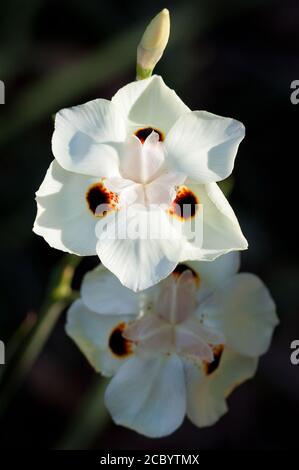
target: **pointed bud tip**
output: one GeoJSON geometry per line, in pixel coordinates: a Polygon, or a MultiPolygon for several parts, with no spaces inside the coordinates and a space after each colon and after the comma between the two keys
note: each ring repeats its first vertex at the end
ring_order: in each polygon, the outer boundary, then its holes
{"type": "Polygon", "coordinates": [[[137,63],[142,69],[151,71],[160,59],[168,42],[170,31],[170,17],[168,8],[164,8],[153,18],[147,27],[143,35],[137,50],[137,63]]]}
{"type": "Polygon", "coordinates": [[[166,15],[169,16],[169,10],[167,8],[163,8],[165,9],[161,10],[160,14],[166,15]]]}

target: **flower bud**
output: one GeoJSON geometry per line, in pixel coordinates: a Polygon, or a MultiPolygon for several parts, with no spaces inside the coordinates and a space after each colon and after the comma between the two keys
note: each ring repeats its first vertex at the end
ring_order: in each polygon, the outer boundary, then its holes
{"type": "Polygon", "coordinates": [[[147,27],[137,48],[137,79],[141,79],[149,77],[157,63],[160,59],[168,42],[170,30],[170,22],[169,11],[165,8],[158,14],[152,20],[147,27]]]}

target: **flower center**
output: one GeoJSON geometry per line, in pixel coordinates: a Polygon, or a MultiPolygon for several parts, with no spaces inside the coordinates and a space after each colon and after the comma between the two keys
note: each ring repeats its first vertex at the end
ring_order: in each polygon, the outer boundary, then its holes
{"type": "Polygon", "coordinates": [[[163,142],[163,134],[158,130],[149,127],[140,129],[125,142],[122,148],[122,154],[120,159],[119,176],[105,180],[105,185],[111,190],[117,193],[120,197],[122,204],[127,205],[134,203],[148,206],[152,204],[165,205],[170,206],[176,195],[175,188],[184,182],[185,176],[180,173],[176,173],[171,171],[166,167],[163,142]]]}
{"type": "Polygon", "coordinates": [[[196,312],[198,306],[196,300],[196,293],[197,289],[195,276],[190,269],[186,269],[178,277],[170,276],[161,284],[160,292],[154,307],[154,313],[145,314],[145,315],[131,324],[126,331],[125,336],[136,343],[141,349],[158,352],[165,354],[175,353],[181,356],[193,358],[205,364],[215,363],[211,368],[217,368],[217,350],[213,347],[223,342],[223,337],[217,332],[203,325],[197,317],[196,312]]]}
{"type": "Polygon", "coordinates": [[[138,138],[143,145],[144,143],[147,138],[147,137],[151,135],[153,131],[157,133],[159,137],[159,141],[164,141],[164,137],[165,139],[163,132],[155,128],[149,127],[145,127],[147,128],[143,128],[139,129],[134,133],[138,138]]]}
{"type": "Polygon", "coordinates": [[[110,191],[104,186],[102,182],[94,184],[90,186],[86,194],[86,199],[88,207],[94,216],[99,217],[105,216],[107,212],[115,207],[118,201],[118,196],[114,193],[110,191]]]}

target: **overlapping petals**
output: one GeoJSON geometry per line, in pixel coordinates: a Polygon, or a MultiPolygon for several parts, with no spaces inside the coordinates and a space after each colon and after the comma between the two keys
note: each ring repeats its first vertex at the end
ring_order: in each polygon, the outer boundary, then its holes
{"type": "Polygon", "coordinates": [[[167,161],[179,171],[183,172],[189,177],[202,184],[223,180],[231,174],[239,145],[245,135],[245,129],[242,123],[230,118],[225,118],[203,111],[194,111],[181,116],[171,129],[166,138],[165,144],[167,156],[167,161]]]}
{"type": "Polygon", "coordinates": [[[155,75],[150,78],[130,83],[119,90],[112,99],[112,103],[116,105],[126,119],[131,129],[134,130],[141,128],[151,127],[156,128],[166,134],[181,116],[191,111],[182,101],[173,90],[166,86],[162,78],[155,75]]]}
{"type": "Polygon", "coordinates": [[[96,247],[97,253],[103,264],[118,277],[123,284],[134,291],[144,290],[163,279],[173,271],[180,259],[182,247],[180,236],[172,225],[166,212],[157,207],[156,210],[130,210],[112,214],[97,223],[96,230],[98,241],[96,247]],[[149,230],[151,234],[149,238],[148,234],[149,230]]]}
{"type": "Polygon", "coordinates": [[[268,290],[259,278],[251,274],[239,274],[239,250],[247,249],[247,243],[233,210],[217,184],[231,174],[239,145],[246,133],[242,122],[203,111],[191,111],[158,75],[123,86],[111,100],[98,99],[57,113],[52,141],[53,160],[36,195],[37,214],[33,230],[55,248],[80,255],[98,255],[102,264],[83,278],[80,296],[68,310],[66,330],[95,369],[111,379],[105,394],[105,403],[115,422],[150,437],[166,436],[179,428],[186,415],[198,427],[213,425],[227,410],[227,398],[234,388],[254,375],[260,357],[269,347],[274,329],[278,322],[274,303],[268,290]]]}
{"type": "Polygon", "coordinates": [[[98,181],[98,179],[80,174],[73,173],[66,171],[54,160],[50,166],[43,182],[36,194],[37,205],[38,209],[33,229],[35,233],[44,237],[52,247],[65,251],[77,254],[82,256],[95,254],[95,248],[97,241],[95,230],[97,219],[87,207],[86,197],[86,193],[91,186],[98,181]]]}
{"type": "Polygon", "coordinates": [[[55,129],[52,140],[52,149],[54,156],[60,165],[67,170],[77,173],[96,177],[100,178],[114,176],[118,175],[118,155],[116,145],[124,141],[126,137],[126,122],[117,108],[109,100],[98,99],[72,108],[60,110],[57,114],[55,120],[55,129]]]}
{"type": "Polygon", "coordinates": [[[278,322],[273,301],[267,289],[256,276],[249,274],[237,274],[239,259],[235,253],[231,253],[218,260],[208,263],[194,261],[189,263],[179,264],[175,272],[158,285],[139,294],[133,293],[120,284],[118,280],[102,268],[88,274],[84,281],[81,300],[77,301],[68,313],[67,331],[97,370],[102,370],[114,374],[106,390],[105,402],[115,422],[150,437],[161,437],[169,434],[178,428],[186,414],[193,423],[200,427],[214,424],[227,410],[226,399],[235,387],[254,375],[256,370],[259,356],[267,350],[275,326],[278,322]],[[103,293],[103,306],[98,307],[98,302],[103,293]],[[115,307],[107,309],[109,302],[115,307]],[[87,298],[92,300],[86,307],[87,298]],[[115,337],[115,331],[122,332],[115,337]]]}
{"type": "Polygon", "coordinates": [[[193,218],[182,222],[181,229],[184,236],[184,241],[180,261],[191,260],[211,261],[215,259],[220,255],[228,253],[232,251],[247,249],[248,244],[242,232],[237,219],[230,205],[219,187],[216,183],[212,183],[205,185],[200,185],[191,180],[187,180],[186,185],[197,198],[200,204],[193,218]],[[196,229],[192,230],[193,225],[196,229]]]}
{"type": "Polygon", "coordinates": [[[202,312],[210,317],[210,322],[215,321],[221,328],[224,333],[226,340],[226,344],[235,351],[247,356],[254,357],[264,354],[269,347],[273,330],[277,323],[274,303],[267,288],[257,276],[247,273],[240,273],[224,283],[213,296],[213,300],[207,303],[202,305],[202,312]],[[229,297],[226,292],[230,292],[229,297]]]}
{"type": "Polygon", "coordinates": [[[201,111],[191,111],[170,88],[166,86],[161,77],[155,76],[148,79],[130,83],[118,91],[111,101],[98,99],[76,107],[59,111],[56,116],[52,145],[55,161],[51,164],[44,181],[37,193],[37,216],[34,226],[34,231],[45,238],[52,247],[81,255],[98,255],[105,266],[115,274],[125,286],[137,291],[152,286],[170,274],[180,260],[212,260],[224,253],[247,248],[247,243],[242,233],[235,214],[215,182],[231,174],[238,146],[244,135],[244,126],[231,118],[225,118],[201,111]],[[120,224],[124,221],[123,213],[136,204],[140,207],[134,211],[135,225],[145,222],[159,224],[163,233],[163,238],[151,229],[147,237],[138,233],[133,237],[114,238],[103,236],[103,226],[115,224],[115,213],[120,214],[120,224]],[[175,206],[180,209],[183,204],[189,205],[190,216],[180,216],[175,206]]]}
{"type": "Polygon", "coordinates": [[[127,356],[115,355],[109,344],[110,338],[113,331],[120,325],[126,324],[136,316],[122,315],[121,320],[118,315],[101,315],[87,307],[81,299],[75,301],[69,310],[68,317],[68,321],[66,327],[66,332],[72,337],[93,367],[104,375],[109,377],[115,373],[125,360],[127,356]]]}
{"type": "Polygon", "coordinates": [[[254,376],[258,363],[258,358],[243,356],[225,347],[221,357],[221,364],[212,374],[205,374],[202,369],[197,368],[189,363],[185,363],[185,369],[187,388],[187,416],[196,426],[201,427],[211,426],[217,422],[228,410],[226,399],[236,387],[254,376]]]}

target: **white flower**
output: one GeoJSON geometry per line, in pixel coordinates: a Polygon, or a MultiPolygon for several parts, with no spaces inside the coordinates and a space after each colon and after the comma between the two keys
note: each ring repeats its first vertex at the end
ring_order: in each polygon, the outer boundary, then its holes
{"type": "Polygon", "coordinates": [[[227,410],[226,398],[235,387],[254,375],[260,355],[264,354],[269,346],[274,327],[278,322],[273,301],[268,291],[259,278],[251,274],[236,274],[239,266],[238,254],[231,253],[211,263],[193,262],[179,265],[169,277],[158,285],[137,295],[121,285],[115,277],[101,266],[87,274],[82,285],[82,297],[73,304],[68,313],[66,330],[96,369],[106,376],[113,376],[106,390],[105,401],[114,421],[147,436],[158,437],[170,434],[180,426],[186,414],[196,426],[209,426],[216,422],[227,410]]]}
{"type": "Polygon", "coordinates": [[[244,126],[239,122],[202,111],[190,111],[174,92],[165,85],[161,77],[155,76],[148,79],[131,83],[119,90],[111,101],[98,99],[76,107],[60,111],[56,116],[52,147],[55,157],[37,194],[38,211],[33,230],[43,237],[53,247],[83,256],[98,254],[103,264],[117,276],[123,284],[134,290],[141,290],[153,285],[171,273],[178,262],[188,259],[212,260],[224,253],[247,248],[247,244],[233,211],[216,183],[231,174],[239,143],[244,138],[244,126]],[[125,228],[128,209],[135,203],[144,210],[135,210],[129,217],[140,227],[150,225],[167,236],[162,237],[157,233],[146,239],[140,236],[112,239],[107,233],[113,233],[117,222],[125,228]],[[190,239],[190,227],[202,222],[202,232],[200,238],[190,239]],[[176,208],[181,208],[184,204],[189,204],[189,214],[180,217],[176,208]]]}

